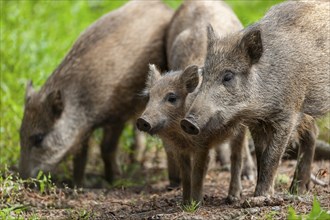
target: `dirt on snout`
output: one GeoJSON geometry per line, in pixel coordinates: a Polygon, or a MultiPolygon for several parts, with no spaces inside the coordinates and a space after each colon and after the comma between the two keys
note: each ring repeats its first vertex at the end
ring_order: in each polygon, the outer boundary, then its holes
{"type": "MultiPolygon", "coordinates": [[[[192,212],[185,211],[181,204],[181,189],[169,191],[166,189],[167,181],[166,182],[165,168],[146,168],[141,170],[136,178],[146,180],[142,185],[126,186],[104,189],[84,189],[57,188],[55,195],[41,195],[32,191],[27,191],[24,200],[24,204],[29,204],[30,208],[26,212],[26,217],[34,214],[41,218],[52,219],[286,219],[288,214],[288,207],[292,206],[298,213],[303,214],[309,213],[312,207],[313,197],[316,196],[324,210],[329,212],[330,208],[330,186],[324,187],[312,184],[312,189],[304,195],[296,196],[292,196],[287,192],[292,178],[296,162],[294,161],[286,161],[281,164],[276,181],[275,193],[276,199],[266,201],[259,204],[250,204],[248,198],[252,197],[255,186],[254,182],[247,180],[242,181],[243,188],[241,200],[235,204],[227,204],[226,199],[230,178],[229,172],[223,172],[218,169],[214,169],[209,170],[205,180],[204,189],[204,203],[196,211],[192,212]],[[163,176],[159,179],[152,179],[158,176],[163,176]]],[[[330,167],[330,162],[323,162],[314,162],[313,167],[313,174],[316,175],[322,171],[322,176],[318,175],[320,179],[329,184],[330,178],[326,173],[330,167]]]]}

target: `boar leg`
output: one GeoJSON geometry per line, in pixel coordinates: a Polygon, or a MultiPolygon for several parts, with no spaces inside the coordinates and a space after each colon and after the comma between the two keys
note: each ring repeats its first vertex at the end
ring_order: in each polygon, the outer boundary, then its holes
{"type": "Polygon", "coordinates": [[[129,154],[130,162],[132,163],[136,163],[138,162],[143,163],[144,161],[144,153],[146,145],[146,140],[145,135],[136,128],[134,126],[133,130],[134,142],[132,146],[131,147],[129,154]]]}
{"type": "Polygon", "coordinates": [[[305,116],[303,121],[298,128],[299,136],[300,137],[299,142],[299,148],[297,160],[297,164],[293,180],[290,187],[290,193],[295,194],[300,194],[304,192],[309,189],[312,162],[313,162],[315,148],[316,142],[316,138],[318,131],[316,126],[315,121],[312,117],[305,116]]]}
{"type": "Polygon", "coordinates": [[[237,134],[232,137],[230,145],[231,145],[231,177],[228,196],[226,200],[230,203],[236,202],[235,201],[239,200],[242,187],[241,184],[241,174],[243,158],[243,150],[244,146],[247,142],[246,135],[246,128],[242,127],[237,134]]]}
{"type": "MultiPolygon", "coordinates": [[[[266,140],[267,139],[258,139],[258,141],[257,141],[254,136],[253,138],[255,143],[255,151],[257,162],[257,181],[259,178],[261,170],[260,172],[260,168],[262,156],[262,154],[267,145],[266,140]]],[[[254,135],[251,132],[252,136],[254,135]]]]}
{"type": "Polygon", "coordinates": [[[88,139],[84,141],[83,141],[81,149],[75,154],[73,164],[73,173],[74,185],[78,187],[82,187],[83,185],[84,172],[85,170],[87,160],[88,150],[88,139]]]}
{"type": "Polygon", "coordinates": [[[210,158],[209,154],[209,150],[205,150],[207,151],[198,151],[194,153],[193,163],[192,166],[192,179],[191,177],[192,184],[191,182],[192,188],[191,192],[192,196],[192,200],[198,202],[203,202],[203,186],[204,178],[206,174],[210,158]]]}
{"type": "Polygon", "coordinates": [[[252,181],[254,181],[255,177],[255,170],[254,161],[251,154],[249,147],[248,139],[247,134],[244,142],[243,145],[243,166],[241,176],[242,179],[246,179],[252,181]]]}
{"type": "MultiPolygon", "coordinates": [[[[292,131],[296,121],[291,116],[291,121],[286,121],[282,120],[278,122],[272,126],[270,125],[260,124],[253,128],[251,132],[255,145],[257,159],[258,173],[257,185],[256,187],[254,196],[268,196],[273,195],[273,187],[276,174],[281,158],[289,141],[292,131]]],[[[290,116],[284,117],[290,120],[290,116]]]]}
{"type": "Polygon", "coordinates": [[[268,133],[272,131],[268,130],[267,132],[266,127],[265,127],[261,125],[259,126],[258,126],[250,128],[250,130],[254,145],[255,153],[257,161],[257,183],[260,178],[261,174],[262,176],[261,171],[262,155],[264,151],[264,150],[267,146],[267,142],[269,142],[269,137],[265,136],[265,134],[264,132],[268,133]]]}
{"type": "Polygon", "coordinates": [[[101,148],[102,158],[104,162],[105,175],[105,179],[110,183],[114,181],[115,175],[120,175],[120,170],[117,161],[117,157],[116,157],[118,141],[124,127],[124,123],[120,122],[117,122],[119,123],[109,125],[104,127],[103,130],[104,130],[103,139],[101,144],[101,148]]]}
{"type": "Polygon", "coordinates": [[[219,161],[221,165],[221,170],[226,171],[230,171],[230,147],[229,142],[225,142],[216,147],[216,155],[217,161],[219,161]]]}
{"type": "Polygon", "coordinates": [[[181,180],[182,180],[183,200],[183,204],[189,204],[191,201],[191,175],[192,171],[191,166],[191,159],[189,154],[177,153],[176,158],[178,164],[180,168],[181,180]]]}
{"type": "Polygon", "coordinates": [[[168,175],[170,184],[169,185],[166,189],[170,190],[181,187],[180,186],[180,181],[181,183],[180,176],[180,169],[176,160],[175,159],[174,152],[166,149],[170,149],[169,148],[165,146],[165,150],[167,155],[167,159],[168,175]]]}

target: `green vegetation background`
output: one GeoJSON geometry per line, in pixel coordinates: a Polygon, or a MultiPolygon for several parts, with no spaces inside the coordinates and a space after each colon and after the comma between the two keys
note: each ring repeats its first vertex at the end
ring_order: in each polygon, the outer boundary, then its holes
{"type": "MultiPolygon", "coordinates": [[[[17,1],[0,1],[1,15],[1,42],[0,47],[1,69],[0,90],[1,102],[0,121],[1,119],[0,134],[0,172],[6,165],[10,167],[18,164],[19,154],[19,129],[23,112],[25,87],[28,79],[32,79],[36,87],[40,88],[48,77],[64,57],[81,32],[102,15],[123,5],[126,1],[105,0],[73,1],[64,0],[62,1],[45,1],[41,0],[17,1]]],[[[245,1],[227,1],[237,14],[240,19],[245,26],[260,19],[271,6],[280,2],[282,0],[266,1],[245,1]]],[[[321,123],[321,136],[329,142],[329,131],[330,117],[329,116],[321,123]]],[[[176,8],[180,5],[181,1],[176,1],[164,0],[170,7],[176,8]]],[[[126,133],[127,135],[120,140],[124,141],[129,137],[130,132],[126,133]]]]}

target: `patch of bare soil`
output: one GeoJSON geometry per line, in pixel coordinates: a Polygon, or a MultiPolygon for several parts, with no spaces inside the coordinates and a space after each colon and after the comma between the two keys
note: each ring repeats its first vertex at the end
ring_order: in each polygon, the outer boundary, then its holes
{"type": "MultiPolygon", "coordinates": [[[[278,204],[265,204],[260,207],[250,207],[243,202],[254,194],[255,183],[247,180],[242,181],[243,188],[241,200],[235,204],[226,204],[226,198],[230,177],[229,172],[222,172],[218,169],[210,169],[207,175],[204,186],[204,203],[193,213],[185,212],[180,204],[182,198],[180,189],[171,191],[166,190],[167,181],[164,175],[164,168],[144,168],[139,170],[131,180],[134,184],[134,177],[143,184],[131,186],[97,189],[89,189],[85,188],[81,189],[59,188],[54,194],[42,196],[34,191],[27,190],[23,203],[30,207],[26,212],[25,218],[33,214],[41,218],[52,219],[284,219],[287,217],[288,207],[292,205],[298,213],[307,213],[311,210],[313,197],[316,196],[325,210],[330,210],[330,186],[324,187],[317,185],[313,185],[311,190],[304,195],[296,196],[289,195],[287,191],[289,187],[293,174],[296,161],[286,161],[281,164],[276,183],[276,196],[282,198],[278,204]]],[[[329,172],[330,162],[314,162],[313,167],[313,173],[316,175],[320,169],[327,169],[329,172]]],[[[330,179],[329,175],[324,175],[319,177],[323,181],[329,183],[330,179]]]]}

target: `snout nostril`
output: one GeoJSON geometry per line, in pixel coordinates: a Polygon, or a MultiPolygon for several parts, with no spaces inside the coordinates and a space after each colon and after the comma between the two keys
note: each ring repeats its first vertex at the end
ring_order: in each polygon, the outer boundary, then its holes
{"type": "Polygon", "coordinates": [[[199,130],[198,127],[195,126],[192,122],[187,119],[183,119],[180,124],[182,129],[187,133],[190,134],[195,135],[199,134],[199,130]]]}
{"type": "Polygon", "coordinates": [[[151,128],[150,124],[144,119],[142,118],[138,118],[136,124],[138,129],[142,131],[146,131],[145,132],[150,130],[151,128]]]}

